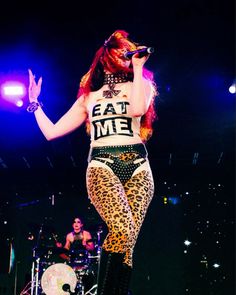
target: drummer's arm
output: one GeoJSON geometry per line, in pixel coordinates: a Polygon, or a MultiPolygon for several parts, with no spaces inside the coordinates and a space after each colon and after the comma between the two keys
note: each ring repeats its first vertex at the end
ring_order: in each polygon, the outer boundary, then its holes
{"type": "Polygon", "coordinates": [[[65,249],[69,250],[70,248],[71,243],[69,233],[66,237],[66,242],[64,246],[65,249]]]}
{"type": "Polygon", "coordinates": [[[85,244],[86,250],[91,251],[93,251],[95,248],[92,238],[91,234],[88,232],[87,231],[86,238],[86,246],[85,244]]]}

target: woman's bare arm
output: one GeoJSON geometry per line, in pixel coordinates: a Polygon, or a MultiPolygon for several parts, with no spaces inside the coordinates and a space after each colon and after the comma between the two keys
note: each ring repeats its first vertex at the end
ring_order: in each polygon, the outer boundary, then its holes
{"type": "MultiPolygon", "coordinates": [[[[87,117],[87,113],[86,108],[83,103],[83,99],[82,97],[79,99],[77,99],[70,109],[54,124],[47,116],[43,110],[39,105],[38,109],[34,113],[39,127],[42,132],[47,140],[52,140],[59,137],[63,136],[73,131],[79,127],[85,121],[87,117]]],[[[41,77],[36,84],[35,78],[31,70],[29,70],[29,102],[37,101],[41,91],[42,79],[41,77]]]]}
{"type": "Polygon", "coordinates": [[[151,82],[143,78],[143,66],[149,57],[145,56],[141,58],[136,57],[136,53],[132,58],[133,69],[134,73],[134,77],[131,90],[130,97],[130,107],[131,115],[135,117],[138,117],[144,115],[147,111],[151,101],[151,99],[153,95],[153,91],[151,82]]]}

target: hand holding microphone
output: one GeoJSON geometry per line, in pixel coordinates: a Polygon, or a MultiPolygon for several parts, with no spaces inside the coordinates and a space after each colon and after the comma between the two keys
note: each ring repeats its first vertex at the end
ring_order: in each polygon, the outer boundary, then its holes
{"type": "Polygon", "coordinates": [[[143,47],[145,48],[141,48],[133,51],[129,51],[125,53],[124,52],[124,57],[127,59],[131,59],[134,54],[138,53],[138,58],[141,58],[150,54],[154,52],[154,48],[152,47],[143,47]]]}

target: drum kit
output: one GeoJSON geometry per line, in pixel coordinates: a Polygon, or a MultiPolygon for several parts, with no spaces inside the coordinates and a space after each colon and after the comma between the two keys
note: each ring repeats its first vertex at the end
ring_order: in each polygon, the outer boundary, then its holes
{"type": "Polygon", "coordinates": [[[80,249],[71,251],[61,247],[35,247],[33,250],[33,255],[31,273],[31,291],[30,295],[66,295],[70,294],[79,295],[96,295],[97,289],[97,281],[98,267],[101,250],[100,241],[101,227],[96,232],[97,237],[94,239],[95,249],[92,253],[84,249],[80,249]]]}

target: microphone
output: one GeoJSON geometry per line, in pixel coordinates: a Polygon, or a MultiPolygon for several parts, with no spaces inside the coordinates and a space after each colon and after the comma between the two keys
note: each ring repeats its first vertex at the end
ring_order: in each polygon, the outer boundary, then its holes
{"type": "Polygon", "coordinates": [[[152,47],[147,47],[139,49],[133,51],[129,51],[125,53],[124,52],[124,57],[127,59],[131,59],[134,54],[138,53],[138,57],[140,58],[154,52],[154,48],[152,47]]]}

